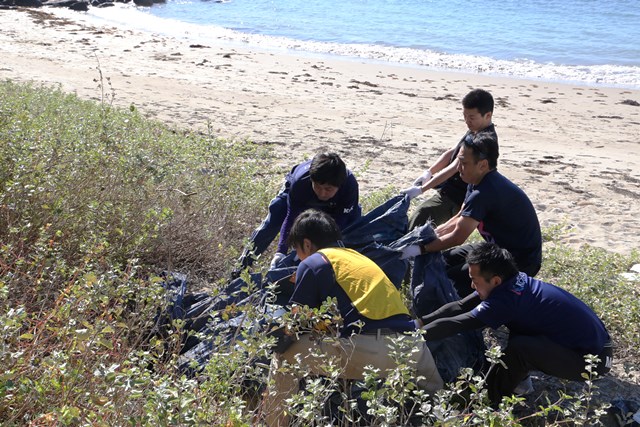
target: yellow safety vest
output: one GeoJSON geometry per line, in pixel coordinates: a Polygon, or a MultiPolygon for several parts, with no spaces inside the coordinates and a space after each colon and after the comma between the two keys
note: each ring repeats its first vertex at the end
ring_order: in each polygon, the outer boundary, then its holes
{"type": "Polygon", "coordinates": [[[343,248],[325,248],[318,251],[324,255],[332,265],[337,282],[349,297],[353,305],[362,316],[372,320],[382,320],[398,314],[409,314],[408,310],[403,302],[399,291],[387,277],[380,267],[367,257],[351,249],[343,248]]]}

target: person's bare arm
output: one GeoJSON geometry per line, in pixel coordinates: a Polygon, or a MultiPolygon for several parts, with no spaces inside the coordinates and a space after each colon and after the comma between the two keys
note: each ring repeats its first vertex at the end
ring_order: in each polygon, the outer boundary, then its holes
{"type": "Polygon", "coordinates": [[[451,157],[457,145],[447,150],[438,157],[438,159],[427,169],[434,175],[445,168],[446,168],[450,161],[451,161],[451,157]]]}
{"type": "Polygon", "coordinates": [[[434,252],[444,250],[464,243],[469,236],[478,225],[480,222],[470,217],[461,216],[460,213],[449,221],[442,226],[435,230],[439,237],[428,244],[423,246],[422,250],[425,252],[434,252]]]}
{"type": "Polygon", "coordinates": [[[442,236],[449,233],[453,231],[457,223],[458,219],[461,215],[462,209],[464,208],[464,204],[456,215],[451,218],[444,223],[436,227],[434,231],[435,231],[437,236],[442,236]]]}
{"type": "Polygon", "coordinates": [[[457,158],[454,161],[433,175],[430,180],[423,184],[421,188],[423,193],[428,190],[438,186],[443,183],[451,177],[457,172],[459,162],[457,158]]]}
{"type": "MultiPolygon", "coordinates": [[[[453,147],[440,155],[437,160],[420,175],[413,183],[413,187],[421,188],[421,186],[426,184],[432,178],[434,174],[437,174],[444,169],[446,169],[450,162],[456,147],[453,147]]],[[[413,192],[415,192],[414,197],[419,194],[418,190],[414,188],[413,192]]],[[[432,184],[437,186],[437,183],[432,184]]],[[[425,188],[422,192],[427,190],[425,188]]]]}

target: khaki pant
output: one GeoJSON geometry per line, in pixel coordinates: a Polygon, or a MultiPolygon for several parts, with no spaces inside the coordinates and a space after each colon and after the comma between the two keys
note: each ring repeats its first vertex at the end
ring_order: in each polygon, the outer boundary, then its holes
{"type": "Polygon", "coordinates": [[[364,378],[364,366],[370,366],[380,370],[380,376],[384,377],[387,372],[397,367],[390,354],[388,337],[411,341],[407,344],[419,349],[410,357],[415,362],[416,374],[425,378],[417,384],[427,392],[434,392],[443,387],[443,382],[438,372],[433,358],[423,338],[396,333],[388,335],[366,335],[362,334],[336,340],[311,341],[308,336],[304,336],[288,348],[284,353],[274,355],[270,368],[269,381],[270,386],[263,403],[263,418],[268,426],[289,426],[289,416],[285,412],[285,400],[299,391],[299,377],[285,369],[281,369],[285,361],[292,365],[299,363],[300,368],[295,370],[301,375],[305,373],[313,375],[327,375],[325,367],[332,360],[340,369],[340,378],[352,380],[360,380],[364,378]]]}

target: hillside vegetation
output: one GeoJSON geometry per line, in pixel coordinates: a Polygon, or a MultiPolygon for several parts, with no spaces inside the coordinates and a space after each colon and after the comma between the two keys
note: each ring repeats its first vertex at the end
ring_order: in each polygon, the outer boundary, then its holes
{"type": "MultiPolygon", "coordinates": [[[[180,348],[182,323],[176,321],[161,338],[153,327],[167,300],[161,284],[165,271],[185,272],[193,288],[214,292],[224,285],[248,236],[259,222],[282,177],[268,151],[247,141],[225,141],[213,135],[180,130],[143,118],[133,106],[127,110],[113,109],[106,98],[100,103],[85,101],[56,89],[2,82],[0,86],[0,365],[0,419],[4,425],[154,425],[250,425],[255,421],[256,399],[244,386],[249,381],[265,382],[265,369],[250,366],[252,360],[269,354],[266,338],[246,336],[243,346],[216,353],[201,377],[192,380],[176,371],[176,359],[180,348]]],[[[640,357],[640,300],[637,282],[618,279],[618,275],[640,260],[637,251],[622,256],[587,246],[576,251],[553,240],[561,229],[546,230],[544,267],[540,276],[570,290],[589,304],[603,318],[615,340],[617,358],[626,364],[640,357]]],[[[407,395],[391,392],[410,380],[401,376],[369,396],[374,425],[402,425],[419,414],[431,424],[455,425],[474,424],[518,425],[523,421],[510,410],[518,399],[496,413],[485,407],[480,380],[470,375],[434,402],[421,401],[418,409],[406,409],[407,395]],[[463,404],[453,405],[464,388],[478,394],[463,404]]],[[[596,391],[588,389],[562,405],[527,416],[553,423],[557,420],[598,418],[590,399],[596,391]]],[[[303,425],[325,425],[318,405],[334,390],[319,385],[291,410],[303,425]]],[[[388,196],[377,192],[363,197],[365,212],[388,196]]]]}

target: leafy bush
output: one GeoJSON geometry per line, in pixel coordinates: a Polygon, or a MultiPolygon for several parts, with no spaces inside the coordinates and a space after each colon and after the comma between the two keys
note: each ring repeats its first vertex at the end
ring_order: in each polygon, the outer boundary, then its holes
{"type": "Polygon", "coordinates": [[[135,109],[124,111],[85,101],[56,90],[38,90],[31,87],[5,83],[0,88],[0,139],[5,142],[0,148],[3,160],[0,171],[0,204],[3,219],[0,229],[1,240],[12,247],[8,255],[18,259],[34,250],[38,244],[47,243],[55,248],[57,258],[65,259],[67,267],[79,265],[87,255],[93,263],[101,259],[120,263],[138,257],[144,264],[167,268],[178,266],[191,272],[225,272],[229,259],[239,251],[237,236],[246,236],[263,215],[263,208],[273,191],[268,160],[261,149],[247,142],[226,142],[213,136],[178,131],[141,118],[135,109]]]}
{"type": "Polygon", "coordinates": [[[620,273],[627,272],[632,265],[640,262],[640,253],[633,251],[629,256],[607,252],[606,250],[585,245],[578,249],[551,242],[545,245],[544,252],[543,267],[538,276],[571,292],[590,306],[603,321],[613,338],[618,351],[617,356],[637,358],[640,354],[640,336],[637,325],[640,325],[640,288],[637,281],[630,281],[622,278],[620,273]]]}
{"type": "MultiPolygon", "coordinates": [[[[259,221],[282,176],[264,150],[246,141],[224,141],[212,135],[178,130],[142,118],[134,108],[118,110],[105,103],[86,102],[58,90],[0,82],[0,332],[0,419],[6,425],[211,425],[242,426],[256,424],[262,383],[266,382],[268,356],[273,339],[240,328],[231,344],[220,342],[205,369],[193,380],[175,370],[186,324],[178,320],[160,331],[157,324],[167,303],[164,272],[178,270],[213,293],[223,284],[248,235],[259,221]]],[[[371,371],[364,382],[364,411],[333,376],[327,381],[309,380],[306,392],[294,397],[290,410],[301,425],[324,425],[328,420],[320,409],[331,396],[340,395],[345,426],[363,417],[372,425],[428,424],[433,425],[521,425],[525,418],[549,419],[553,411],[585,423],[594,422],[600,412],[593,411],[591,382],[581,395],[563,397],[568,406],[552,402],[524,418],[513,414],[522,403],[520,398],[507,399],[498,412],[487,406],[482,377],[468,371],[431,399],[414,389],[405,352],[397,342],[398,371],[382,381],[371,371]]],[[[616,338],[617,353],[638,357],[639,300],[637,283],[621,281],[617,276],[640,258],[636,252],[624,257],[593,248],[570,249],[546,237],[544,268],[540,276],[572,291],[596,310],[616,338]]],[[[365,212],[394,193],[390,187],[362,197],[365,212]]],[[[263,319],[259,310],[248,310],[244,320],[250,325],[263,319]]]]}
{"type": "Polygon", "coordinates": [[[183,388],[183,381],[175,376],[170,354],[177,352],[150,335],[159,309],[165,305],[159,274],[177,268],[204,284],[226,275],[243,245],[242,236],[247,236],[262,216],[264,207],[274,190],[267,157],[260,148],[246,141],[228,142],[210,135],[182,132],[142,118],[134,108],[124,111],[82,100],[57,90],[3,82],[0,86],[0,194],[0,293],[3,371],[0,387],[3,392],[0,419],[29,422],[37,417],[72,425],[79,419],[110,420],[118,411],[132,416],[145,410],[139,399],[155,401],[165,397],[149,394],[152,384],[169,383],[172,392],[183,388]],[[105,408],[111,408],[111,416],[105,416],[105,408]]]}

